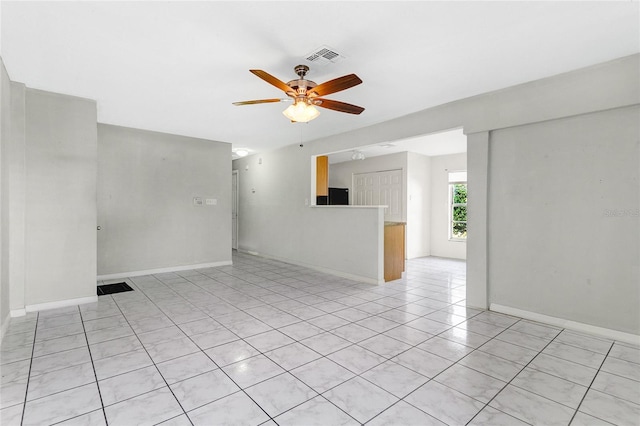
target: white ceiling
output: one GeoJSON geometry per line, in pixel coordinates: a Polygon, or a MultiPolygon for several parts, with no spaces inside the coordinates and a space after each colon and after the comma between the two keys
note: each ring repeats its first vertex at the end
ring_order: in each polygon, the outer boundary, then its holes
{"type": "Polygon", "coordinates": [[[639,51],[639,6],[637,1],[611,2],[345,2],[268,2],[264,1],[220,2],[15,2],[1,1],[1,53],[11,79],[29,87],[96,99],[100,122],[224,141],[257,152],[360,128],[448,102],[633,54],[639,51]],[[342,62],[321,67],[312,66],[308,78],[318,83],[354,72],[365,82],[357,87],[326,97],[366,107],[359,117],[323,109],[319,118],[307,124],[291,124],[280,112],[288,105],[280,103],[235,107],[233,101],[282,97],[282,92],[248,72],[253,68],[262,69],[286,82],[294,77],[293,66],[304,62],[304,56],[325,44],[347,57],[342,62]]]}
{"type": "Polygon", "coordinates": [[[362,152],[366,158],[379,156],[408,151],[428,156],[435,156],[458,153],[462,153],[467,151],[467,139],[461,128],[433,134],[425,135],[418,137],[392,141],[381,144],[377,144],[360,147],[356,150],[350,150],[332,153],[328,153],[329,163],[333,164],[348,161],[352,161],[352,157],[355,151],[362,152]]]}

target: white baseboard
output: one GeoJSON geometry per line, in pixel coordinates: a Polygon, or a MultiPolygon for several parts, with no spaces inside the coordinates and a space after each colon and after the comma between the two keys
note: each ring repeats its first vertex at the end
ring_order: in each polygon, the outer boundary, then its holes
{"type": "Polygon", "coordinates": [[[224,261],[189,265],[143,270],[109,274],[101,275],[97,275],[97,280],[101,280],[122,279],[132,277],[147,275],[182,271],[186,270],[207,268],[223,266],[232,265],[232,260],[224,261]]]}
{"type": "Polygon", "coordinates": [[[13,317],[19,317],[27,315],[25,314],[27,313],[25,308],[20,308],[22,309],[15,309],[10,311],[10,315],[13,319],[13,317]]]}
{"type": "Polygon", "coordinates": [[[80,298],[62,300],[53,302],[42,303],[40,304],[26,305],[25,308],[26,312],[34,312],[39,311],[59,308],[97,302],[99,297],[97,296],[92,296],[80,298]]]}
{"type": "Polygon", "coordinates": [[[312,265],[286,258],[281,258],[276,256],[266,255],[253,251],[238,249],[238,252],[248,254],[295,265],[304,267],[339,277],[370,284],[384,284],[384,279],[378,280],[368,277],[361,276],[327,268],[320,267],[316,265],[312,265]]]}
{"type": "Polygon", "coordinates": [[[564,328],[570,330],[586,333],[617,341],[624,342],[636,345],[640,345],[640,336],[629,333],[619,331],[595,326],[587,324],[537,313],[492,303],[489,310],[497,312],[520,317],[526,319],[564,328]]]}

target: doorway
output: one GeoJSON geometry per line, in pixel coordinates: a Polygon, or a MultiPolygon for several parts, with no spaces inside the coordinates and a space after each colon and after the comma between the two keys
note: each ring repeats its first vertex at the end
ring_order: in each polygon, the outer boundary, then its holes
{"type": "Polygon", "coordinates": [[[237,250],[238,248],[238,184],[238,171],[233,169],[232,174],[232,249],[237,250]]]}

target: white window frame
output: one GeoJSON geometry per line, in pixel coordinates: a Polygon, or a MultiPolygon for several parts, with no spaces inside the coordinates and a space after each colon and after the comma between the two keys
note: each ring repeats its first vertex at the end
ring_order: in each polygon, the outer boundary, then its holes
{"type": "MultiPolygon", "coordinates": [[[[461,238],[453,235],[453,227],[454,223],[453,216],[453,208],[461,206],[467,207],[467,203],[453,203],[454,195],[454,188],[456,184],[464,184],[468,188],[466,171],[456,171],[454,172],[449,172],[448,187],[449,196],[448,209],[448,240],[454,242],[467,242],[467,237],[461,238]]],[[[456,221],[454,222],[468,224],[468,221],[456,221]]]]}

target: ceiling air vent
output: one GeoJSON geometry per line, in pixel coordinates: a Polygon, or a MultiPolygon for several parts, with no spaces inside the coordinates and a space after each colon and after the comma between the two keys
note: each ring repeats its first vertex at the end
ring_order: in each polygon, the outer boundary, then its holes
{"type": "Polygon", "coordinates": [[[336,63],[340,62],[346,58],[330,47],[326,46],[321,46],[305,56],[306,60],[316,65],[326,65],[332,63],[336,63]]]}

